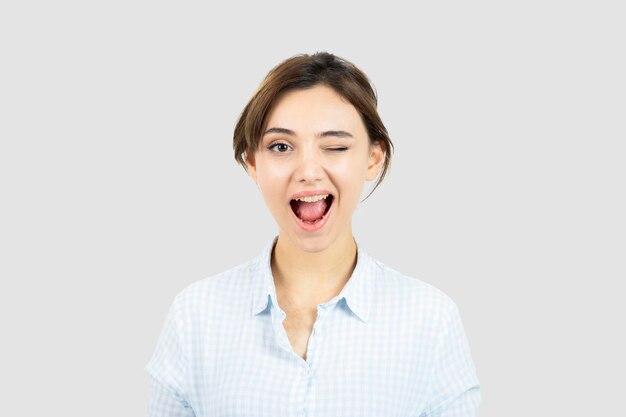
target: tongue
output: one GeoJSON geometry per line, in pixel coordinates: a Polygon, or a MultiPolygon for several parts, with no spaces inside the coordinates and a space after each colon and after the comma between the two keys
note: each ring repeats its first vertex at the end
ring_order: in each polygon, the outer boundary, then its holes
{"type": "Polygon", "coordinates": [[[327,200],[323,199],[318,201],[309,203],[301,201],[296,201],[294,210],[297,216],[301,219],[305,221],[312,222],[321,219],[326,209],[327,205],[326,201],[327,200]]]}

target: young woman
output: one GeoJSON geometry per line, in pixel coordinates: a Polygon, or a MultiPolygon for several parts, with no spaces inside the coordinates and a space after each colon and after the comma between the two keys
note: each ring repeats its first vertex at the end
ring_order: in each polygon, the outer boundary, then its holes
{"type": "Polygon", "coordinates": [[[224,272],[193,283],[175,297],[153,355],[145,369],[151,377],[149,416],[342,416],[474,416],[481,399],[480,388],[458,308],[449,296],[423,281],[403,275],[371,257],[352,235],[352,216],[358,204],[365,182],[378,178],[373,191],[388,171],[393,145],[376,110],[377,97],[366,75],[350,62],[328,53],[293,56],[272,69],[243,111],[234,131],[234,156],[254,180],[279,228],[278,232],[255,259],[224,272]]]}

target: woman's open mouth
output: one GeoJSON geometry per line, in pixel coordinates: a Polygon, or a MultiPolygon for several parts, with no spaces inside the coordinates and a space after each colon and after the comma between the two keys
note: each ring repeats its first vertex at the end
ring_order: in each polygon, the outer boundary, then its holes
{"type": "Polygon", "coordinates": [[[324,195],[305,197],[290,200],[290,204],[294,218],[300,227],[308,231],[313,231],[318,230],[326,224],[334,202],[334,196],[331,194],[324,195]]]}

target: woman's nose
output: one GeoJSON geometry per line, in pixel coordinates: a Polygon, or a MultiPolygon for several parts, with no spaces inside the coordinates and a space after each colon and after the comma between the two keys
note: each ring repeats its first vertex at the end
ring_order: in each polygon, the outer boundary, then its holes
{"type": "Polygon", "coordinates": [[[322,179],[324,175],[323,163],[320,154],[314,151],[301,152],[301,156],[297,162],[297,181],[318,181],[322,179]]]}

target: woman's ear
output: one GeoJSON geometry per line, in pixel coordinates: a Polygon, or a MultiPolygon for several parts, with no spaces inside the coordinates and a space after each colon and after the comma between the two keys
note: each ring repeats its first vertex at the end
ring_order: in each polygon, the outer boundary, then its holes
{"type": "Polygon", "coordinates": [[[383,142],[379,140],[372,142],[369,147],[368,166],[366,179],[370,181],[374,180],[378,175],[382,168],[385,155],[385,146],[383,142]]]}
{"type": "Polygon", "coordinates": [[[247,149],[245,152],[245,158],[247,167],[247,171],[255,183],[257,182],[256,169],[256,165],[254,155],[255,154],[249,150],[251,149],[247,149]]]}

